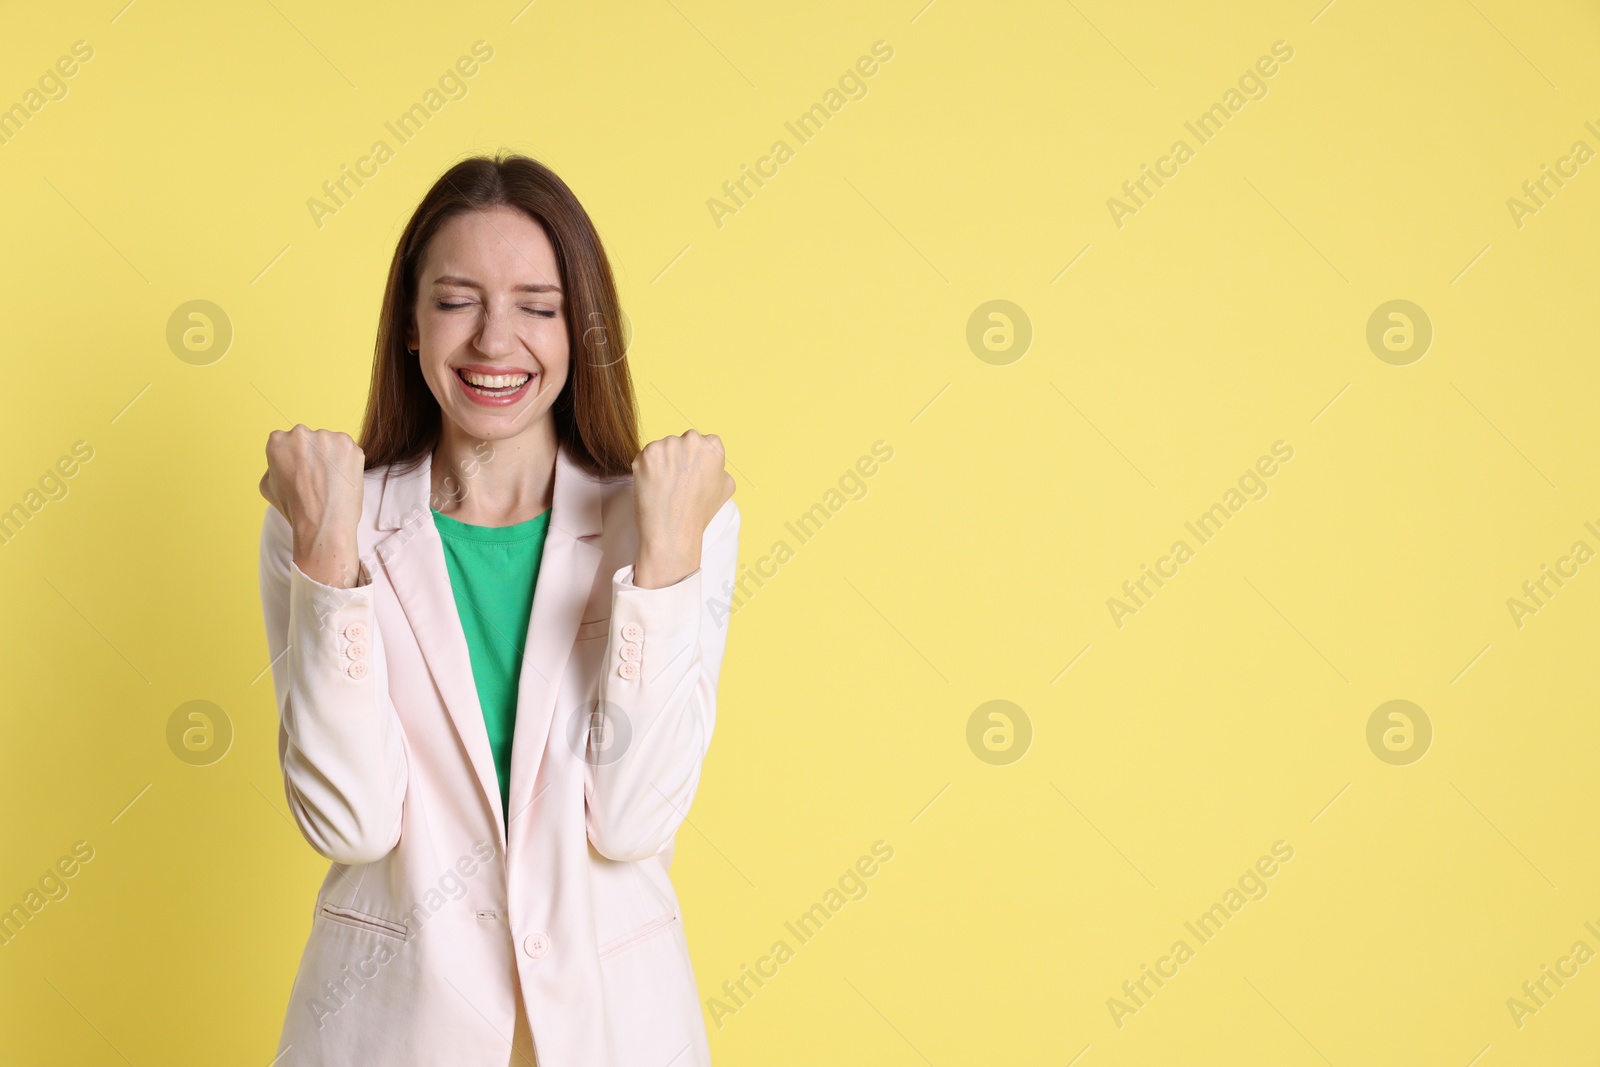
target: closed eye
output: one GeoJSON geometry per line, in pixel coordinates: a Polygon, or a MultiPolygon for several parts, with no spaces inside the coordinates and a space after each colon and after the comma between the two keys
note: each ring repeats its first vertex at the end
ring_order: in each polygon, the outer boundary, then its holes
{"type": "MultiPolygon", "coordinates": [[[[435,304],[441,310],[453,310],[471,306],[473,302],[457,302],[453,303],[440,301],[435,304]]],[[[540,317],[553,318],[557,317],[557,312],[553,310],[523,307],[523,310],[540,317]]]]}

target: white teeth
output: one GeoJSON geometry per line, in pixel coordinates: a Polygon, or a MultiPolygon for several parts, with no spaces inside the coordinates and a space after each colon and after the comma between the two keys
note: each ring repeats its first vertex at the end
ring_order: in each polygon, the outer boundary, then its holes
{"type": "Polygon", "coordinates": [[[478,388],[495,390],[520,388],[532,375],[525,373],[506,375],[486,375],[462,370],[461,375],[468,384],[478,388]]]}

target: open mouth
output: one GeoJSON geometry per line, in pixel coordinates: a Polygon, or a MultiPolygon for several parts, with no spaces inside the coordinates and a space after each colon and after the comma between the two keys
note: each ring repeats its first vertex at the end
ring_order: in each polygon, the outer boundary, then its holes
{"type": "Polygon", "coordinates": [[[524,371],[483,371],[471,368],[455,368],[455,374],[467,396],[478,403],[493,405],[501,405],[513,402],[524,394],[535,377],[532,373],[524,371]]]}

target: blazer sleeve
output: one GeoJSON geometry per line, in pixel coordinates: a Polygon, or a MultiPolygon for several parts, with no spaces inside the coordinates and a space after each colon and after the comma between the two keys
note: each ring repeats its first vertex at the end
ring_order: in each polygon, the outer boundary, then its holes
{"type": "Polygon", "coordinates": [[[599,711],[611,738],[599,747],[591,730],[586,770],[586,819],[589,839],[598,853],[612,860],[639,860],[668,849],[692,802],[713,731],[718,683],[729,619],[727,608],[737,560],[740,513],[730,497],[708,525],[702,547],[701,567],[671,586],[647,590],[633,585],[633,564],[621,568],[613,575],[610,625],[599,685],[599,711]]]}
{"type": "Polygon", "coordinates": [[[348,589],[333,588],[309,578],[293,563],[290,525],[275,509],[268,507],[261,538],[260,584],[279,722],[279,757],[289,806],[297,826],[312,848],[332,862],[350,865],[374,862],[388,853],[399,841],[408,767],[401,726],[389,694],[384,651],[376,622],[371,583],[348,589]]]}

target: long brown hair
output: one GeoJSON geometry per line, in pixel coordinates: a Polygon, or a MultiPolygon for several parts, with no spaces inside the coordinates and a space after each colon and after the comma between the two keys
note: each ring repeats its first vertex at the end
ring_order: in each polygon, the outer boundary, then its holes
{"type": "Polygon", "coordinates": [[[464,212],[502,205],[523,211],[542,227],[555,249],[570,347],[569,376],[551,408],[559,440],[583,466],[603,479],[628,474],[640,449],[635,400],[625,352],[620,305],[606,253],[592,221],[569,187],[553,171],[527,156],[503,153],[464,159],[445,172],[423,198],[401,236],[390,267],[376,341],[374,365],[360,441],[367,469],[392,464],[411,470],[438,444],[442,413],[405,341],[417,296],[423,259],[429,242],[447,220],[464,212]]]}

